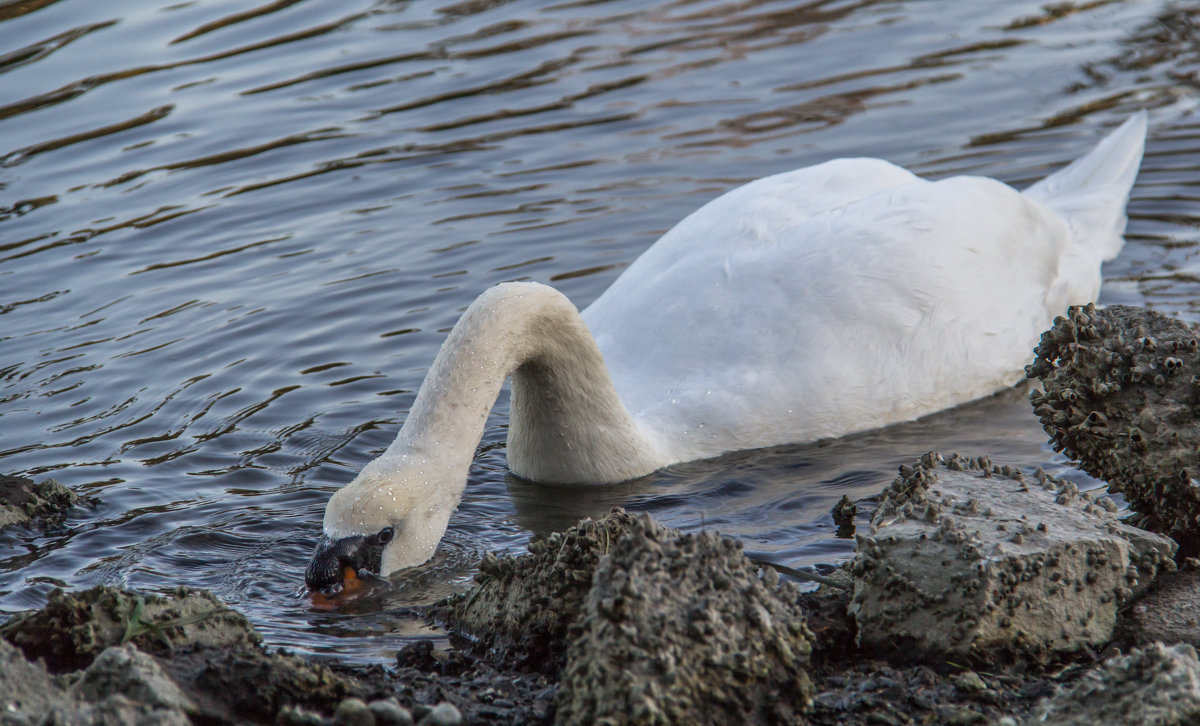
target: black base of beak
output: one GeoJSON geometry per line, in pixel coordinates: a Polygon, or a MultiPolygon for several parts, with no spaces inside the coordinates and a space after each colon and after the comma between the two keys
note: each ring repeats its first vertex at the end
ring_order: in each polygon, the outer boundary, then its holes
{"type": "Polygon", "coordinates": [[[351,536],[335,540],[326,535],[322,535],[318,542],[312,558],[305,573],[305,582],[310,591],[334,594],[342,589],[343,573],[348,566],[363,580],[380,579],[378,575],[381,569],[383,546],[375,535],[361,536],[351,536]]]}

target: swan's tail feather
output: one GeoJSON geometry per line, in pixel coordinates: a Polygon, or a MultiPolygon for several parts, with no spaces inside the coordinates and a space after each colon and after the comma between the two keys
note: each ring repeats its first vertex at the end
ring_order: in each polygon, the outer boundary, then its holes
{"type": "Polygon", "coordinates": [[[1142,159],[1147,126],[1147,113],[1143,110],[1133,115],[1105,139],[1091,152],[1025,190],[1025,195],[1056,211],[1069,221],[1075,242],[1091,250],[1104,262],[1117,256],[1124,242],[1122,235],[1126,224],[1125,207],[1142,159]]]}

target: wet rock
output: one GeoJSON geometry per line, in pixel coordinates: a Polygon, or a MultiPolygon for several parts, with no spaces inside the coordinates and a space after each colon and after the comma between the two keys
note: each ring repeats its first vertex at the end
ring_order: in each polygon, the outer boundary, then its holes
{"type": "Polygon", "coordinates": [[[1123,610],[1113,640],[1122,647],[1128,648],[1134,645],[1160,641],[1167,645],[1186,643],[1200,648],[1200,570],[1186,568],[1162,577],[1152,591],[1129,607],[1123,610]]]}
{"type": "Polygon", "coordinates": [[[598,563],[636,519],[622,510],[615,510],[601,520],[585,520],[567,530],[530,542],[528,555],[496,557],[489,554],[481,561],[475,587],[467,593],[449,598],[435,606],[432,617],[443,622],[449,630],[470,636],[477,651],[501,665],[551,672],[561,669],[570,637],[568,631],[577,621],[598,563]]]}
{"type": "Polygon", "coordinates": [[[836,503],[830,512],[837,527],[836,535],[840,538],[849,539],[855,534],[854,519],[857,515],[858,511],[856,504],[845,495],[836,503]]]}
{"type": "Polygon", "coordinates": [[[418,703],[414,705],[412,713],[415,720],[420,721],[433,710],[433,705],[426,703],[418,703]]]}
{"type": "MultiPolygon", "coordinates": [[[[43,610],[18,615],[0,627],[6,649],[10,641],[24,652],[24,656],[60,674],[85,669],[68,692],[52,691],[52,713],[64,713],[61,723],[187,723],[191,720],[209,724],[274,723],[282,708],[292,703],[329,711],[348,696],[361,696],[357,685],[333,674],[328,668],[284,653],[268,653],[259,646],[259,637],[246,620],[206,591],[178,588],[168,597],[98,587],[78,593],[54,592],[43,610]]],[[[29,669],[12,660],[0,658],[0,685],[8,677],[25,677],[29,669]]]]}
{"type": "Polygon", "coordinates": [[[901,666],[861,656],[817,675],[813,709],[804,716],[814,726],[876,726],[880,724],[941,724],[955,722],[1001,724],[1006,717],[1024,718],[1032,702],[1055,690],[1054,682],[1035,668],[1024,667],[1013,670],[998,668],[993,672],[962,672],[947,662],[901,666]]]}
{"type": "Polygon", "coordinates": [[[44,658],[49,669],[57,673],[85,668],[106,647],[132,642],[145,652],[163,653],[180,644],[237,649],[257,646],[261,640],[244,616],[229,608],[209,592],[181,587],[174,590],[169,597],[127,592],[104,586],[98,586],[82,592],[52,591],[46,606],[40,610],[17,615],[0,627],[0,636],[21,648],[29,658],[44,658]]]}
{"type": "Polygon", "coordinates": [[[371,701],[368,707],[375,719],[376,726],[413,726],[414,722],[411,712],[399,704],[394,698],[371,701]]]}
{"type": "Polygon", "coordinates": [[[171,677],[196,705],[202,721],[209,723],[274,723],[280,711],[288,705],[299,705],[323,713],[330,713],[347,697],[363,698],[367,694],[356,681],[339,676],[327,667],[284,652],[267,652],[261,649],[235,651],[222,648],[204,647],[175,652],[160,661],[171,677]]]}
{"type": "Polygon", "coordinates": [[[1102,665],[1090,670],[1074,685],[1034,705],[1026,725],[1049,723],[1058,726],[1095,726],[1099,724],[1152,724],[1170,726],[1200,723],[1200,663],[1195,650],[1189,644],[1167,647],[1160,643],[1155,643],[1124,656],[1111,658],[1102,665]]]}
{"type": "Polygon", "coordinates": [[[791,583],[769,587],[736,541],[710,533],[680,536],[645,517],[636,519],[600,562],[585,603],[581,634],[571,645],[559,691],[556,724],[702,723],[721,724],[799,723],[814,691],[806,672],[812,637],[805,626],[796,588],[791,583]]]}
{"type": "MultiPolygon", "coordinates": [[[[0,724],[41,724],[42,720],[57,712],[61,712],[62,692],[55,679],[39,664],[26,660],[20,650],[0,638],[0,695],[0,724]]],[[[65,719],[58,719],[63,722],[70,722],[65,719]]]]}
{"type": "Polygon", "coordinates": [[[365,702],[357,698],[347,698],[337,705],[333,717],[333,726],[376,726],[376,721],[374,715],[365,702]]]}
{"type": "Polygon", "coordinates": [[[458,709],[449,703],[439,703],[420,719],[417,726],[459,726],[462,722],[462,717],[458,709]]]}
{"type": "Polygon", "coordinates": [[[1079,463],[1083,470],[1109,483],[1110,491],[1122,493],[1137,516],[1134,524],[1171,536],[1180,544],[1180,554],[1187,557],[1200,551],[1200,340],[1186,324],[1142,308],[1116,305],[1100,310],[1091,305],[1072,308],[1043,335],[1027,374],[1042,381],[1043,390],[1030,393],[1035,410],[1056,448],[1079,463]]]}
{"type": "Polygon", "coordinates": [[[392,690],[392,684],[402,684],[395,694],[401,704],[410,707],[413,721],[418,721],[432,710],[431,704],[448,701],[459,710],[465,723],[530,724],[549,724],[553,716],[554,682],[551,676],[539,671],[514,671],[509,668],[497,669],[490,660],[481,659],[469,651],[436,649],[427,641],[419,641],[404,647],[398,655],[396,668],[386,679],[369,681],[368,685],[384,692],[392,690]]]}
{"type": "Polygon", "coordinates": [[[914,467],[901,467],[901,474],[884,494],[869,534],[860,534],[853,569],[855,588],[850,611],[857,621],[860,646],[883,653],[987,659],[1001,654],[1028,659],[1105,644],[1111,636],[1119,608],[1149,586],[1160,572],[1173,570],[1174,543],[1166,538],[1122,524],[1110,510],[1071,484],[1040,474],[1031,477],[990,462],[928,454],[914,467]]]}
{"type": "Polygon", "coordinates": [[[15,726],[51,724],[74,724],[100,726],[122,726],[126,724],[185,725],[192,723],[189,716],[194,705],[175,685],[152,657],[141,653],[130,646],[108,649],[97,658],[72,687],[61,677],[52,676],[40,662],[29,662],[17,648],[0,639],[0,725],[15,726]]]}
{"type": "Polygon", "coordinates": [[[184,714],[180,712],[153,708],[133,701],[118,694],[105,699],[94,707],[92,721],[80,721],[74,722],[80,724],[89,723],[93,726],[128,726],[133,723],[139,726],[193,726],[193,722],[184,714]]]}
{"type": "Polygon", "coordinates": [[[985,691],[987,689],[987,685],[976,671],[967,670],[953,677],[952,681],[957,688],[963,691],[974,693],[985,691]]]}
{"type": "Polygon", "coordinates": [[[183,693],[153,657],[142,652],[130,645],[107,648],[89,665],[79,681],[72,686],[72,691],[82,699],[98,703],[119,694],[133,703],[141,704],[155,710],[175,711],[181,714],[197,711],[195,703],[183,693]]]}
{"type": "Polygon", "coordinates": [[[326,721],[320,714],[298,706],[288,705],[281,709],[277,718],[277,723],[281,726],[326,726],[326,721]]]}
{"type": "Polygon", "coordinates": [[[23,477],[0,475],[0,530],[15,525],[33,524],[44,527],[61,526],[69,509],[82,501],[76,494],[53,479],[46,479],[39,483],[23,477]]]}
{"type": "MultiPolygon", "coordinates": [[[[876,726],[880,724],[928,724],[973,723],[1016,726],[1024,721],[1035,703],[1074,683],[1085,670],[1082,666],[1062,667],[1071,660],[1053,662],[1046,667],[1024,662],[1009,665],[996,661],[989,663],[987,670],[962,670],[959,659],[948,659],[903,665],[864,655],[830,667],[814,670],[816,690],[813,708],[805,717],[812,726],[876,726]]],[[[1076,661],[1092,665],[1095,655],[1082,652],[1076,661]]],[[[1090,726],[1116,726],[1124,722],[1098,722],[1090,726]]]]}

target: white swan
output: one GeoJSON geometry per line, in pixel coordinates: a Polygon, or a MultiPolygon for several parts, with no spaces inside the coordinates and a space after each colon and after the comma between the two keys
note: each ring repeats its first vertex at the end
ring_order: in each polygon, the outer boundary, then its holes
{"type": "Polygon", "coordinates": [[[842,159],[753,181],[706,204],[670,230],[638,259],[582,315],[561,293],[537,283],[508,283],[487,290],[465,311],[440,350],[394,443],[329,500],[323,535],[305,577],[311,590],[336,587],[342,575],[363,569],[384,574],[430,558],[460,498],[486,418],[507,376],[513,377],[507,459],[513,473],[530,479],[574,483],[619,481],[646,474],[666,465],[742,449],[835,436],[910,419],[995,392],[1018,381],[1041,332],[1070,305],[1094,300],[1100,288],[1100,263],[1117,255],[1123,243],[1124,208],[1142,156],[1147,121],[1141,111],[1087,155],[1021,193],[993,179],[964,176],[929,182],[879,159],[842,159]]]}

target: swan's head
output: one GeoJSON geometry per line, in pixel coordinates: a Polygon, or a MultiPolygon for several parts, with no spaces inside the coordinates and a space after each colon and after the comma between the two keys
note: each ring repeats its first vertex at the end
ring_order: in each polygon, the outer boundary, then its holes
{"type": "Polygon", "coordinates": [[[327,505],[323,522],[323,532],[305,574],[306,583],[310,591],[337,594],[347,582],[369,575],[385,575],[402,568],[422,563],[432,556],[455,508],[463,485],[440,481],[438,468],[425,460],[413,462],[404,456],[395,461],[382,457],[367,465],[355,479],[332,495],[327,505]]]}

